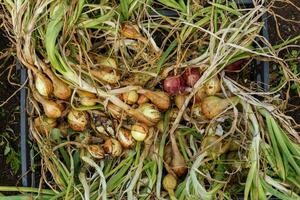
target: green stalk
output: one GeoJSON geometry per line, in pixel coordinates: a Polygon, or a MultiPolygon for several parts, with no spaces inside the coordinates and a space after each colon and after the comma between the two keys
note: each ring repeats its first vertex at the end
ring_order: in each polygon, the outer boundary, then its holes
{"type": "Polygon", "coordinates": [[[53,191],[48,189],[44,189],[28,187],[22,187],[6,186],[0,186],[0,191],[11,192],[21,192],[36,193],[48,195],[54,195],[57,194],[53,191]]]}
{"type": "Polygon", "coordinates": [[[162,55],[160,59],[157,64],[157,74],[159,74],[162,66],[165,62],[167,59],[167,58],[169,55],[177,45],[177,41],[175,40],[172,41],[172,42],[166,50],[162,55]]]}

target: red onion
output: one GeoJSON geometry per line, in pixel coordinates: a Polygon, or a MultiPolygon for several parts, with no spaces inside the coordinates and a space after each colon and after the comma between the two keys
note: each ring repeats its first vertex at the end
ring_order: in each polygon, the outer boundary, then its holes
{"type": "Polygon", "coordinates": [[[165,91],[170,94],[173,95],[179,94],[183,92],[184,90],[184,82],[181,76],[169,76],[164,80],[163,85],[164,91],[165,91]]]}
{"type": "Polygon", "coordinates": [[[193,87],[197,81],[198,81],[200,77],[200,73],[199,73],[198,69],[193,68],[190,68],[186,69],[183,75],[183,77],[185,81],[186,85],[191,86],[189,87],[193,87]]]}
{"type": "Polygon", "coordinates": [[[239,60],[233,63],[228,65],[228,66],[225,67],[225,71],[228,72],[239,72],[242,68],[242,67],[246,60],[244,59],[240,60],[239,60]]]}

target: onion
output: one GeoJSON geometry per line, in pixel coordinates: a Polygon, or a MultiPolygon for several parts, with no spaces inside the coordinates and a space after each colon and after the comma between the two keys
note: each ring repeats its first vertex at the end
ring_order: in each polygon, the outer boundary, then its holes
{"type": "Polygon", "coordinates": [[[116,69],[117,69],[117,64],[115,60],[115,59],[108,57],[101,56],[97,56],[95,57],[98,65],[106,67],[110,67],[116,69]]]}
{"type": "Polygon", "coordinates": [[[119,131],[118,131],[116,136],[118,140],[124,148],[130,148],[134,146],[134,140],[131,134],[127,129],[121,128],[120,127],[119,131]]]}
{"type": "Polygon", "coordinates": [[[49,118],[58,118],[60,117],[62,113],[61,106],[57,103],[53,101],[46,99],[40,95],[37,91],[32,88],[33,91],[32,92],[33,96],[38,102],[42,104],[44,111],[45,115],[49,118]]]}
{"type": "Polygon", "coordinates": [[[184,95],[176,95],[175,100],[175,104],[179,110],[180,108],[181,110],[182,105],[183,106],[186,99],[186,96],[184,95]]]}
{"type": "Polygon", "coordinates": [[[157,125],[157,127],[160,133],[163,133],[164,131],[164,121],[162,120],[160,120],[157,125]]]}
{"type": "Polygon", "coordinates": [[[204,99],[201,105],[201,108],[202,112],[207,119],[212,119],[218,115],[226,109],[231,103],[236,104],[238,101],[238,97],[232,97],[228,99],[223,99],[216,96],[209,96],[204,99]]]}
{"type": "Polygon", "coordinates": [[[230,143],[223,144],[221,141],[216,143],[216,141],[220,139],[220,136],[214,135],[209,135],[204,138],[201,144],[201,148],[204,149],[205,149],[209,146],[210,146],[207,150],[208,154],[214,159],[215,159],[219,156],[224,153],[229,149],[230,145],[230,143]]]}
{"type": "Polygon", "coordinates": [[[204,86],[205,87],[201,87],[197,92],[195,95],[195,100],[196,102],[200,102],[206,97],[207,97],[206,91],[206,87],[204,86]]]}
{"type": "Polygon", "coordinates": [[[121,118],[122,114],[123,113],[121,108],[111,103],[108,103],[107,105],[107,109],[112,116],[117,119],[121,118]]]}
{"type": "Polygon", "coordinates": [[[34,125],[38,132],[46,136],[50,133],[51,130],[57,126],[57,124],[56,119],[52,119],[45,116],[39,116],[41,117],[36,117],[34,120],[34,125]]]}
{"type": "Polygon", "coordinates": [[[199,80],[200,76],[199,70],[194,68],[190,68],[186,69],[183,75],[183,77],[185,81],[186,85],[191,86],[189,87],[193,87],[198,80],[199,80]]]}
{"type": "Polygon", "coordinates": [[[103,159],[105,157],[105,153],[103,149],[100,145],[88,145],[87,149],[88,151],[91,155],[93,157],[97,159],[103,159]]]}
{"type": "Polygon", "coordinates": [[[97,102],[97,98],[95,94],[89,92],[83,91],[78,90],[77,93],[79,97],[81,105],[86,106],[92,106],[96,105],[97,102]]]}
{"type": "Polygon", "coordinates": [[[132,39],[138,39],[142,37],[138,30],[138,27],[131,25],[127,23],[123,24],[122,23],[121,29],[121,33],[124,37],[132,39]]]}
{"type": "Polygon", "coordinates": [[[139,97],[137,103],[138,104],[140,104],[138,105],[146,103],[150,100],[144,95],[143,94],[139,95],[139,97]]]}
{"type": "Polygon", "coordinates": [[[187,173],[187,169],[185,160],[181,153],[180,152],[176,142],[175,136],[173,134],[171,137],[172,152],[173,151],[171,166],[172,169],[177,176],[180,177],[186,174],[187,173]]]}
{"type": "Polygon", "coordinates": [[[137,141],[144,141],[148,134],[148,127],[146,125],[139,123],[135,123],[131,128],[131,134],[133,138],[137,141]]]}
{"type": "Polygon", "coordinates": [[[164,92],[160,91],[142,90],[138,91],[140,92],[146,96],[158,109],[163,110],[167,110],[170,106],[170,98],[168,94],[164,92]]]}
{"type": "Polygon", "coordinates": [[[164,92],[165,90],[168,94],[173,95],[179,94],[183,92],[185,88],[184,87],[184,82],[181,76],[169,76],[171,77],[167,77],[164,81],[163,84],[164,92]]]}
{"type": "Polygon", "coordinates": [[[161,118],[161,113],[158,111],[154,105],[149,103],[144,103],[146,104],[141,104],[138,109],[144,116],[154,123],[160,122],[159,121],[161,118]]]}
{"type": "Polygon", "coordinates": [[[70,87],[64,82],[58,78],[57,78],[56,74],[55,76],[51,70],[51,75],[48,73],[47,73],[50,78],[52,81],[54,90],[53,91],[54,96],[55,96],[60,99],[65,100],[69,99],[71,95],[72,92],[70,87]]]}
{"type": "Polygon", "coordinates": [[[124,102],[131,105],[131,104],[135,104],[138,100],[139,96],[137,92],[135,91],[130,91],[122,94],[122,99],[123,97],[124,102]]]}
{"type": "Polygon", "coordinates": [[[103,146],[104,151],[109,154],[113,157],[117,157],[121,155],[122,151],[122,147],[119,141],[115,139],[111,138],[107,140],[106,140],[103,146]]]}
{"type": "Polygon", "coordinates": [[[213,77],[209,80],[208,81],[205,85],[206,94],[209,96],[215,95],[217,93],[221,91],[221,86],[219,78],[216,76],[213,77]]]}
{"type": "Polygon", "coordinates": [[[164,149],[164,155],[163,159],[164,157],[164,162],[168,164],[169,165],[171,164],[172,160],[172,155],[171,157],[172,153],[172,148],[171,143],[170,143],[166,145],[164,149]]]}
{"type": "Polygon", "coordinates": [[[242,65],[244,64],[246,60],[244,59],[240,60],[239,60],[233,63],[228,65],[228,66],[225,67],[225,71],[228,72],[238,72],[242,69],[242,65]]]}
{"type": "Polygon", "coordinates": [[[68,130],[69,126],[68,123],[62,122],[64,123],[59,124],[58,128],[60,131],[63,137],[67,137],[68,135],[68,130]]]}
{"type": "Polygon", "coordinates": [[[175,200],[176,198],[174,192],[175,189],[177,185],[177,182],[176,177],[175,177],[171,174],[170,173],[166,175],[163,180],[163,187],[169,194],[171,200],[175,200]]]}
{"type": "Polygon", "coordinates": [[[72,109],[68,114],[67,119],[68,117],[68,121],[70,128],[71,128],[75,131],[84,131],[87,126],[88,122],[88,117],[87,113],[83,111],[79,111],[75,110],[72,109]]]}
{"type": "Polygon", "coordinates": [[[113,84],[118,83],[119,79],[120,81],[120,76],[118,75],[116,71],[111,68],[109,68],[105,67],[107,68],[102,68],[98,70],[90,70],[90,73],[94,76],[100,80],[110,84],[113,84]]]}
{"type": "Polygon", "coordinates": [[[41,73],[37,73],[36,76],[35,82],[35,86],[38,92],[43,96],[48,97],[53,91],[53,87],[52,83],[45,75],[41,73]]]}

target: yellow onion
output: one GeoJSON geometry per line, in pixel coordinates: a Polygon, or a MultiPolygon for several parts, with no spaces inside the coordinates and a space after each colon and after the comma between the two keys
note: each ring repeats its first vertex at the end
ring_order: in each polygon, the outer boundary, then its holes
{"type": "Polygon", "coordinates": [[[114,157],[117,157],[121,155],[122,151],[122,147],[119,141],[115,139],[111,138],[107,140],[106,140],[103,146],[104,151],[114,157]]]}
{"type": "Polygon", "coordinates": [[[108,57],[101,56],[97,56],[96,58],[95,56],[98,65],[102,66],[109,67],[117,69],[117,64],[115,60],[115,59],[108,57]]]}
{"type": "Polygon", "coordinates": [[[36,117],[34,120],[34,125],[38,132],[44,135],[48,135],[52,129],[56,127],[57,125],[56,119],[49,118],[45,116],[39,116],[41,117],[36,117]]]}
{"type": "Polygon", "coordinates": [[[86,106],[92,106],[96,105],[97,101],[97,98],[95,94],[89,92],[83,91],[78,90],[77,93],[78,94],[81,105],[86,106]]]}
{"type": "Polygon", "coordinates": [[[145,42],[146,39],[139,33],[138,28],[139,27],[126,23],[124,24],[122,24],[121,29],[121,33],[124,37],[132,39],[136,39],[141,40],[145,42]]]}
{"type": "Polygon", "coordinates": [[[111,103],[108,103],[107,105],[107,109],[109,112],[113,117],[119,119],[117,118],[121,118],[122,113],[123,113],[121,108],[111,103]]]}
{"type": "Polygon", "coordinates": [[[167,110],[170,106],[170,98],[168,94],[164,92],[160,91],[142,90],[141,92],[159,109],[162,110],[167,110]]]}
{"type": "Polygon", "coordinates": [[[48,97],[53,91],[53,87],[52,83],[46,76],[41,73],[37,73],[35,81],[35,86],[38,92],[43,96],[48,97]]]}
{"type": "Polygon", "coordinates": [[[206,82],[205,86],[206,94],[210,96],[214,95],[219,92],[221,91],[221,86],[220,81],[218,77],[219,76],[215,76],[213,77],[206,82]]]}
{"type": "Polygon", "coordinates": [[[160,110],[159,112],[154,105],[149,103],[143,103],[145,104],[141,104],[138,109],[145,117],[154,123],[156,123],[160,120],[161,116],[160,110]]]}
{"type": "Polygon", "coordinates": [[[40,95],[37,90],[33,89],[33,91],[32,93],[34,98],[40,103],[41,103],[45,114],[48,118],[59,118],[61,115],[62,114],[61,105],[53,101],[47,99],[40,95]]]}
{"type": "MultiPolygon", "coordinates": [[[[180,177],[186,174],[187,172],[187,168],[185,160],[178,148],[177,143],[175,138],[171,138],[172,152],[172,158],[171,167],[174,173],[179,177],[180,177]]],[[[175,137],[174,135],[173,137],[175,137]]]]}
{"type": "Polygon", "coordinates": [[[219,156],[227,151],[230,147],[230,143],[223,144],[221,141],[216,143],[216,141],[220,139],[220,136],[214,135],[207,135],[203,140],[201,144],[201,148],[203,149],[207,149],[205,148],[210,147],[207,150],[208,154],[211,155],[212,158],[215,159],[219,156]]]}
{"type": "Polygon", "coordinates": [[[148,134],[148,127],[146,125],[139,123],[135,123],[131,128],[131,134],[133,138],[137,141],[144,141],[148,134]]]}
{"type": "Polygon", "coordinates": [[[163,188],[168,192],[170,199],[171,200],[176,200],[177,198],[175,196],[174,191],[177,185],[177,182],[176,177],[169,173],[169,174],[166,175],[163,180],[163,188]]]}
{"type": "Polygon", "coordinates": [[[67,119],[68,117],[68,121],[70,128],[71,128],[75,131],[84,131],[88,124],[88,117],[87,113],[83,111],[79,111],[75,110],[72,109],[68,114],[67,119]]]}
{"type": "Polygon", "coordinates": [[[99,145],[88,145],[87,149],[91,156],[97,159],[103,159],[105,156],[105,152],[101,146],[99,145]]]}
{"type": "Polygon", "coordinates": [[[114,70],[111,68],[109,68],[105,67],[107,68],[102,68],[98,70],[90,70],[90,73],[94,76],[100,80],[110,84],[114,84],[118,82],[120,79],[120,75],[118,75],[118,73],[114,70]]]}
{"type": "Polygon", "coordinates": [[[233,97],[228,99],[223,99],[219,97],[215,96],[209,96],[205,98],[201,104],[201,108],[202,112],[206,118],[211,119],[212,119],[224,111],[231,103],[235,104],[238,102],[238,98],[237,97],[233,97]]]}
{"type": "Polygon", "coordinates": [[[140,105],[148,102],[150,100],[144,95],[143,94],[139,95],[139,97],[137,103],[138,104],[140,105]]]}
{"type": "Polygon", "coordinates": [[[118,131],[116,136],[118,140],[124,148],[130,148],[134,146],[134,142],[135,143],[133,138],[129,130],[122,128],[120,128],[119,131],[118,131]]]}
{"type": "Polygon", "coordinates": [[[183,106],[186,99],[186,96],[184,95],[176,95],[175,100],[175,104],[179,110],[180,108],[181,110],[182,105],[183,106]]]}
{"type": "Polygon", "coordinates": [[[130,91],[125,93],[124,94],[123,92],[122,97],[125,102],[125,103],[130,104],[135,104],[138,100],[139,96],[137,92],[135,91],[130,91]]]}
{"type": "Polygon", "coordinates": [[[163,159],[164,157],[164,162],[168,164],[169,165],[171,164],[172,160],[172,147],[170,143],[166,145],[164,149],[164,154],[163,159]]]}
{"type": "Polygon", "coordinates": [[[163,133],[164,131],[164,121],[162,120],[160,120],[157,125],[157,127],[160,133],[163,133]]]}
{"type": "Polygon", "coordinates": [[[195,101],[197,102],[201,102],[206,96],[207,98],[206,89],[205,87],[202,87],[196,92],[195,97],[195,101]]]}
{"type": "Polygon", "coordinates": [[[176,189],[177,183],[176,177],[175,177],[171,174],[170,173],[166,175],[163,180],[163,186],[165,190],[169,192],[170,190],[173,191],[174,191],[175,187],[176,189]]]}

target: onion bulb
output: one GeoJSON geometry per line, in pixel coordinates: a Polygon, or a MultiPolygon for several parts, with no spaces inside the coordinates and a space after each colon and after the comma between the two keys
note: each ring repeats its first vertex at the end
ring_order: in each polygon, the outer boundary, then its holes
{"type": "Polygon", "coordinates": [[[150,100],[144,95],[143,94],[139,95],[139,97],[137,103],[138,104],[140,104],[138,105],[146,103],[150,100]]]}
{"type": "Polygon", "coordinates": [[[120,128],[119,131],[118,131],[116,136],[118,140],[124,148],[130,148],[134,146],[134,142],[135,143],[133,138],[129,130],[122,128],[120,128]]]}
{"type": "Polygon", "coordinates": [[[170,98],[168,94],[164,92],[160,91],[142,90],[141,89],[142,94],[144,94],[158,109],[163,110],[167,110],[170,106],[170,98]]]}
{"type": "Polygon", "coordinates": [[[195,100],[196,102],[200,102],[206,97],[207,97],[206,91],[206,87],[202,87],[199,89],[198,90],[195,95],[195,100]]]}
{"type": "Polygon", "coordinates": [[[163,159],[164,157],[164,162],[168,164],[169,165],[171,164],[172,160],[172,155],[171,157],[172,153],[172,147],[170,143],[166,145],[164,149],[164,154],[163,159]]]}
{"type": "Polygon", "coordinates": [[[111,68],[105,67],[107,68],[102,68],[98,70],[90,70],[90,73],[94,76],[100,80],[110,84],[114,84],[116,83],[120,80],[120,76],[116,71],[111,68]]]}
{"type": "Polygon", "coordinates": [[[79,111],[75,110],[72,109],[68,114],[67,119],[68,117],[68,121],[70,128],[71,128],[75,131],[84,131],[88,124],[88,117],[87,113],[83,111],[79,111]]]}
{"type": "Polygon", "coordinates": [[[186,85],[191,86],[189,87],[193,87],[198,80],[199,80],[200,76],[199,70],[195,68],[190,68],[186,69],[183,75],[183,77],[185,81],[186,85]]]}
{"type": "Polygon", "coordinates": [[[48,135],[52,129],[56,127],[57,125],[56,119],[52,119],[45,116],[39,116],[41,117],[36,117],[34,120],[34,126],[37,130],[40,133],[44,135],[48,135]]]}
{"type": "Polygon", "coordinates": [[[158,121],[161,119],[161,115],[160,111],[158,111],[154,105],[149,103],[144,103],[146,104],[141,104],[138,108],[139,111],[148,119],[154,123],[160,122],[158,121]]]}
{"type": "Polygon", "coordinates": [[[183,92],[184,92],[184,82],[181,76],[170,76],[166,78],[163,83],[163,88],[168,94],[173,95],[179,94],[183,92]]]}
{"type": "Polygon", "coordinates": [[[119,141],[115,139],[111,138],[107,140],[106,140],[103,146],[104,151],[109,154],[113,157],[117,157],[121,155],[122,151],[122,147],[119,141]]]}
{"type": "Polygon", "coordinates": [[[115,59],[108,57],[101,56],[97,56],[95,57],[98,65],[106,67],[110,67],[116,69],[117,69],[117,64],[115,60],[115,59]]]}
{"type": "Polygon", "coordinates": [[[223,99],[219,97],[215,96],[209,96],[205,98],[201,104],[201,108],[202,112],[207,119],[212,119],[224,111],[231,103],[235,104],[238,102],[238,98],[237,97],[233,97],[228,99],[223,99]]]}
{"type": "Polygon", "coordinates": [[[42,96],[35,90],[33,88],[33,93],[32,91],[33,96],[38,102],[42,104],[44,111],[45,115],[49,118],[58,118],[60,117],[62,113],[61,106],[57,103],[53,101],[46,99],[42,96]]]}
{"type": "Polygon", "coordinates": [[[164,131],[164,121],[162,120],[160,120],[157,125],[157,127],[160,133],[163,133],[164,131]]]}
{"type": "Polygon", "coordinates": [[[100,145],[88,145],[87,149],[91,156],[97,159],[103,159],[105,157],[105,153],[103,149],[100,145]]]}
{"type": "Polygon", "coordinates": [[[182,105],[183,106],[186,99],[186,96],[184,95],[176,95],[175,100],[175,104],[179,110],[180,108],[181,110],[182,105]]]}
{"type": "MultiPolygon", "coordinates": [[[[178,146],[177,145],[176,140],[175,138],[171,138],[172,152],[172,158],[171,167],[175,174],[179,177],[180,177],[186,174],[187,172],[187,168],[186,163],[184,158],[179,150],[178,146]]],[[[173,137],[175,137],[174,135],[173,137]]]]}
{"type": "Polygon", "coordinates": [[[135,104],[138,100],[139,96],[137,92],[135,91],[130,91],[122,94],[122,99],[123,97],[124,102],[131,105],[131,104],[135,104]]]}
{"type": "Polygon", "coordinates": [[[35,82],[35,86],[38,92],[43,96],[48,97],[53,91],[53,87],[52,83],[46,76],[41,73],[37,73],[36,76],[35,82]]]}
{"type": "Polygon", "coordinates": [[[121,118],[123,111],[122,113],[122,109],[114,104],[110,103],[107,104],[107,109],[112,116],[117,119],[121,118]]]}
{"type": "Polygon", "coordinates": [[[209,96],[215,95],[217,93],[221,91],[221,86],[219,78],[216,76],[215,76],[210,79],[208,81],[205,85],[206,94],[209,96]]]}
{"type": "Polygon", "coordinates": [[[78,94],[81,105],[86,106],[92,106],[96,105],[97,101],[97,98],[95,94],[89,92],[78,90],[77,93],[78,94]]]}
{"type": "Polygon", "coordinates": [[[167,191],[169,195],[171,200],[175,200],[176,198],[174,192],[174,191],[177,186],[177,182],[176,177],[175,177],[171,174],[170,173],[166,175],[163,180],[163,188],[167,191]]]}
{"type": "Polygon", "coordinates": [[[201,144],[201,148],[204,149],[206,149],[208,147],[207,151],[210,156],[214,159],[215,159],[219,156],[224,153],[229,149],[230,145],[230,143],[223,144],[221,141],[217,142],[216,141],[220,139],[220,136],[214,135],[207,135],[203,140],[201,144]]]}
{"type": "Polygon", "coordinates": [[[131,134],[133,138],[137,141],[144,141],[148,134],[148,127],[146,125],[139,123],[135,123],[131,128],[131,134]]]}

